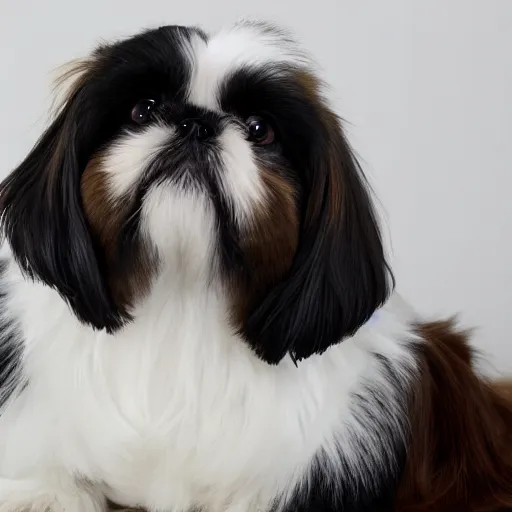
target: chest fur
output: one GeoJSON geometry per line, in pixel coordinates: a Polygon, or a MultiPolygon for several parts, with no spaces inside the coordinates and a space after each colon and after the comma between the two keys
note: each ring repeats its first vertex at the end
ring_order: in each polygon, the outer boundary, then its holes
{"type": "MultiPolygon", "coordinates": [[[[38,419],[41,438],[27,441],[50,464],[63,464],[70,470],[105,484],[112,499],[123,504],[182,509],[206,504],[210,511],[268,509],[276,497],[285,497],[320,464],[324,473],[346,473],[349,487],[365,474],[358,451],[362,449],[377,462],[389,462],[387,452],[394,450],[393,441],[387,446],[376,441],[376,433],[384,428],[402,431],[397,421],[401,392],[385,372],[402,372],[408,365],[407,349],[397,344],[394,331],[400,325],[392,321],[363,329],[359,335],[297,365],[287,358],[275,367],[262,362],[230,328],[222,298],[194,290],[173,294],[169,287],[159,296],[158,287],[137,313],[134,322],[114,336],[94,332],[78,324],[56,296],[48,297],[46,303],[54,306],[45,317],[35,314],[23,324],[27,348],[24,362],[29,383],[23,398],[24,416],[35,403],[45,403],[38,419]],[[385,393],[387,410],[376,410],[385,393]]],[[[18,443],[24,442],[16,432],[9,433],[18,443]]],[[[25,305],[24,316],[32,310],[25,305]]]]}

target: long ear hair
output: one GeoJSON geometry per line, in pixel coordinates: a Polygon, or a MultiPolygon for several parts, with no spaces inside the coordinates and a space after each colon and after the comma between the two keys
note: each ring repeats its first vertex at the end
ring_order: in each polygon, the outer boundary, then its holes
{"type": "Polygon", "coordinates": [[[299,246],[288,278],[276,286],[250,314],[244,331],[251,344],[262,358],[271,363],[278,363],[288,352],[296,361],[325,351],[328,347],[355,333],[387,299],[393,279],[385,260],[382,240],[365,178],[342,132],[338,118],[316,97],[316,111],[321,112],[317,130],[311,134],[307,168],[302,178],[304,194],[299,246]]]}
{"type": "MultiPolygon", "coordinates": [[[[58,291],[69,304],[79,319],[99,329],[115,330],[127,315],[115,305],[109,293],[103,273],[103,265],[94,246],[83,211],[80,193],[80,178],[87,161],[90,129],[86,125],[88,112],[84,105],[83,90],[87,78],[81,69],[68,93],[68,99],[60,109],[56,117],[24,161],[0,184],[0,210],[2,230],[9,243],[15,258],[24,273],[31,278],[41,281],[58,291]]],[[[68,78],[73,74],[67,69],[68,78]]]]}

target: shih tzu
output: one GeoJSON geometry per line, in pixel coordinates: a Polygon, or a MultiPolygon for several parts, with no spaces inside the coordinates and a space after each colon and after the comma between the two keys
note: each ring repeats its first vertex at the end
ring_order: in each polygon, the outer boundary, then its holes
{"type": "Polygon", "coordinates": [[[272,512],[498,511],[512,507],[512,403],[472,370],[472,350],[450,321],[426,323],[395,294],[367,184],[336,117],[328,105],[310,59],[283,30],[262,23],[241,23],[211,36],[193,27],[167,26],[97,48],[90,56],[65,67],[60,82],[61,95],[50,125],[27,157],[0,185],[0,215],[5,241],[1,271],[0,412],[0,512],[101,512],[110,502],[157,512],[272,512]]]}

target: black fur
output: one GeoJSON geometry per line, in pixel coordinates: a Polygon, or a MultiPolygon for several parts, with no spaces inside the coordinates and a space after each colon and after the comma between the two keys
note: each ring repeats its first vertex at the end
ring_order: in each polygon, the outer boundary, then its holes
{"type": "Polygon", "coordinates": [[[315,105],[297,82],[293,68],[267,66],[264,70],[245,69],[236,73],[224,87],[222,105],[225,110],[248,116],[257,112],[267,116],[274,125],[278,139],[276,151],[262,154],[261,158],[281,159],[282,168],[290,168],[300,195],[302,216],[299,247],[288,277],[274,286],[251,312],[242,333],[259,355],[269,363],[277,363],[289,352],[296,361],[321,352],[355,332],[388,297],[392,283],[391,273],[386,263],[379,229],[365,178],[334,116],[324,116],[322,103],[315,105]],[[331,187],[335,187],[333,180],[340,183],[341,205],[339,215],[332,219],[331,187]]]}
{"type": "Polygon", "coordinates": [[[366,433],[368,439],[383,439],[378,453],[370,449],[365,443],[365,438],[355,433],[352,438],[354,443],[353,452],[357,454],[357,461],[347,459],[347,454],[338,451],[336,460],[332,460],[332,453],[328,457],[322,452],[318,454],[310,469],[309,474],[297,488],[283,509],[278,509],[283,512],[390,512],[395,510],[396,492],[406,464],[406,445],[409,435],[407,420],[408,391],[398,368],[390,361],[380,356],[376,356],[391,387],[383,390],[370,385],[364,394],[352,395],[352,414],[359,424],[357,429],[366,433]],[[390,394],[403,408],[400,414],[392,417],[389,412],[390,394]],[[396,417],[402,421],[398,425],[395,421],[396,417]]]}
{"type": "Polygon", "coordinates": [[[22,363],[23,347],[18,324],[10,316],[5,304],[6,296],[4,289],[3,278],[5,271],[6,264],[2,261],[0,264],[0,411],[10,397],[11,398],[13,392],[19,389],[19,385],[22,379],[22,363]]]}
{"type": "Polygon", "coordinates": [[[130,121],[130,110],[136,102],[144,98],[155,98],[162,102],[164,94],[177,98],[182,94],[188,71],[180,52],[180,41],[190,36],[190,29],[178,27],[163,27],[111,46],[100,47],[95,53],[97,59],[88,72],[86,79],[23,162],[0,186],[0,209],[2,228],[23,271],[30,277],[39,280],[56,289],[69,304],[79,319],[98,329],[116,330],[130,317],[123,306],[114,302],[107,284],[104,256],[90,233],[81,203],[80,188],[81,175],[93,154],[109,143],[130,121]]]}

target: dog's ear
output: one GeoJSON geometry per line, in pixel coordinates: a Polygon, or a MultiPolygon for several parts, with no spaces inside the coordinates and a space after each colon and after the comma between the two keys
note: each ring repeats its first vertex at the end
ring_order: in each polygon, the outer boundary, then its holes
{"type": "Polygon", "coordinates": [[[90,154],[91,127],[85,91],[90,70],[87,63],[82,62],[65,70],[65,98],[53,121],[24,161],[0,184],[0,210],[2,230],[9,243],[14,256],[24,273],[34,279],[40,280],[58,291],[69,304],[79,320],[99,329],[116,330],[127,317],[127,313],[115,305],[110,295],[104,274],[104,266],[90,234],[82,206],[80,190],[80,179],[90,154]]]}
{"type": "Polygon", "coordinates": [[[324,351],[330,346],[355,333],[388,298],[393,279],[385,258],[382,240],[365,178],[342,132],[339,119],[316,97],[315,111],[320,113],[318,123],[309,140],[308,163],[302,179],[303,199],[299,244],[290,273],[286,279],[271,290],[264,300],[253,309],[246,324],[245,335],[260,357],[271,363],[278,363],[288,352],[296,361],[324,351]]]}

